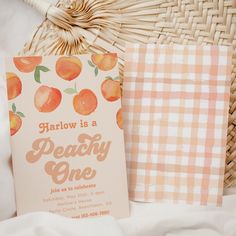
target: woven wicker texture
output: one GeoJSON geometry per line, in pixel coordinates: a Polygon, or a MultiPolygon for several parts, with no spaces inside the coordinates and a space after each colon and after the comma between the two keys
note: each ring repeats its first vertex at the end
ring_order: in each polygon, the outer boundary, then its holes
{"type": "MultiPolygon", "coordinates": [[[[225,187],[236,186],[236,78],[236,0],[211,0],[207,1],[199,0],[148,0],[144,1],[138,0],[82,0],[74,1],[62,0],[58,2],[57,7],[49,7],[44,21],[37,29],[33,36],[20,53],[22,55],[77,54],[91,52],[100,52],[115,51],[119,53],[120,59],[120,71],[123,76],[123,55],[125,42],[176,44],[221,45],[232,46],[233,52],[232,82],[229,115],[227,144],[225,174],[225,187]]],[[[43,13],[43,9],[39,10],[43,13]]]]}

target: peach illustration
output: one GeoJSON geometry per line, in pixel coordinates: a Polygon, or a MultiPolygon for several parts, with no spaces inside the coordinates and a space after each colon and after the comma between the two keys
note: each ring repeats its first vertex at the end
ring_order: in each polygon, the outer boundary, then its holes
{"type": "Polygon", "coordinates": [[[123,129],[123,120],[122,113],[122,109],[121,108],[117,111],[116,118],[117,124],[120,129],[123,129]]]}
{"type": "Polygon", "coordinates": [[[12,111],[9,111],[10,128],[10,132],[11,136],[15,135],[21,127],[22,125],[22,120],[21,118],[25,117],[23,113],[18,111],[16,111],[16,107],[14,103],[12,105],[12,111]]]}
{"type": "Polygon", "coordinates": [[[82,64],[79,58],[75,57],[61,57],[57,60],[56,65],[56,72],[58,75],[60,77],[65,80],[70,81],[74,79],[80,75],[82,68],[82,64]]]}
{"type": "Polygon", "coordinates": [[[59,105],[61,101],[62,97],[61,92],[56,88],[46,86],[42,85],[37,90],[34,97],[34,102],[36,109],[40,112],[51,112],[55,110],[59,105]]]}
{"type": "Polygon", "coordinates": [[[91,90],[87,89],[82,89],[78,94],[74,96],[73,101],[74,110],[78,113],[82,115],[88,115],[95,111],[95,110],[97,107],[97,98],[96,96],[91,90]]]}
{"type": "Polygon", "coordinates": [[[10,100],[15,98],[21,94],[22,89],[22,85],[21,81],[17,75],[13,73],[6,73],[7,83],[7,89],[8,99],[10,100]]]}
{"type": "Polygon", "coordinates": [[[103,96],[107,101],[112,102],[117,100],[121,97],[121,93],[120,82],[118,81],[113,80],[111,77],[107,77],[107,79],[103,81],[102,85],[101,86],[101,91],[103,96]]]}
{"type": "Polygon", "coordinates": [[[108,53],[106,54],[93,54],[91,58],[92,62],[97,66],[97,68],[103,71],[108,71],[114,68],[117,63],[118,60],[117,55],[116,53],[108,53]]]}
{"type": "Polygon", "coordinates": [[[27,73],[34,71],[37,66],[42,62],[42,57],[40,56],[31,56],[27,57],[15,57],[14,56],[13,61],[18,70],[22,72],[27,73]]]}
{"type": "Polygon", "coordinates": [[[20,117],[16,114],[11,111],[9,111],[10,127],[10,133],[12,137],[20,128],[22,124],[22,121],[20,117]]]}

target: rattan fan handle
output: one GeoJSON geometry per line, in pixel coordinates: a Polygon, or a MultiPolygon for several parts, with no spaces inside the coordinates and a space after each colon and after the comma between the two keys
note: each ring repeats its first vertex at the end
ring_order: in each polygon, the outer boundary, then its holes
{"type": "Polygon", "coordinates": [[[46,0],[22,0],[29,5],[30,5],[38,11],[49,20],[54,24],[66,30],[71,30],[72,26],[71,25],[71,16],[68,14],[63,10],[57,7],[50,3],[46,0]]]}
{"type": "Polygon", "coordinates": [[[51,5],[48,1],[44,0],[23,0],[23,1],[37,10],[44,16],[46,16],[47,12],[51,5]]]}

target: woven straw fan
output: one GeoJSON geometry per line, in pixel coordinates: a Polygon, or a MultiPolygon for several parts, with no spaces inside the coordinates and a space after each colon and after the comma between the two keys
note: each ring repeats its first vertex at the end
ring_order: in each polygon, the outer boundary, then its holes
{"type": "Polygon", "coordinates": [[[123,75],[123,54],[126,42],[177,44],[191,44],[210,45],[214,44],[221,45],[232,46],[233,50],[233,62],[231,86],[231,94],[229,114],[228,131],[226,152],[225,187],[236,186],[236,78],[236,0],[124,0],[59,0],[55,6],[50,4],[45,0],[23,0],[35,8],[45,16],[45,20],[37,29],[33,36],[20,53],[20,55],[42,55],[75,54],[86,53],[90,52],[101,53],[109,51],[118,52],[121,64],[120,69],[121,75],[123,75]]]}
{"type": "Polygon", "coordinates": [[[71,53],[79,53],[89,49],[95,52],[114,51],[114,47],[118,53],[119,51],[121,56],[124,51],[125,42],[135,42],[139,41],[141,43],[148,38],[150,43],[155,43],[157,40],[155,30],[158,30],[157,23],[158,10],[157,7],[160,3],[165,1],[146,0],[103,0],[89,1],[91,0],[65,1],[68,3],[63,5],[59,2],[56,7],[44,0],[23,0],[35,8],[56,26],[60,27],[60,30],[52,43],[53,47],[44,52],[45,54],[50,53],[62,54],[71,53]]]}

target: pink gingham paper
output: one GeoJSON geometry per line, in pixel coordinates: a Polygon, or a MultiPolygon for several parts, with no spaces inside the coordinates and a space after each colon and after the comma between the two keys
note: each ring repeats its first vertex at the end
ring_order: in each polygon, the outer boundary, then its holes
{"type": "Polygon", "coordinates": [[[195,46],[173,45],[150,45],[128,44],[126,48],[125,61],[125,72],[123,86],[123,113],[129,185],[129,194],[131,200],[150,202],[154,201],[208,205],[221,205],[222,201],[226,146],[228,110],[230,93],[231,53],[230,48],[222,46],[195,46]]]}

